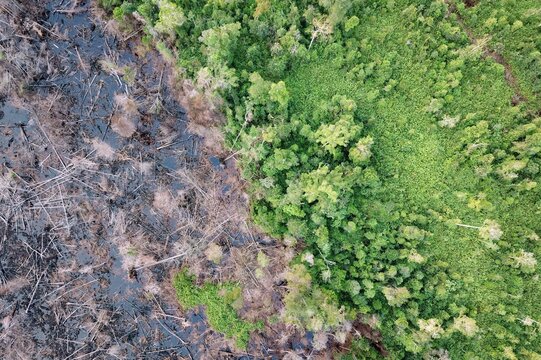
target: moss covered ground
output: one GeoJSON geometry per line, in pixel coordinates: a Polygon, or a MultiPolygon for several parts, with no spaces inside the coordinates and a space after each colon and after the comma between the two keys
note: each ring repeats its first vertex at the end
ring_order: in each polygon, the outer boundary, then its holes
{"type": "Polygon", "coordinates": [[[194,277],[184,271],[177,274],[173,281],[173,286],[175,287],[180,304],[186,309],[192,309],[202,305],[205,309],[205,313],[209,323],[215,330],[234,340],[237,347],[241,349],[246,349],[247,347],[251,331],[262,328],[262,323],[258,322],[254,323],[240,319],[236,312],[242,305],[242,290],[239,285],[232,283],[225,283],[218,284],[206,283],[201,286],[197,286],[194,282],[194,277]]]}

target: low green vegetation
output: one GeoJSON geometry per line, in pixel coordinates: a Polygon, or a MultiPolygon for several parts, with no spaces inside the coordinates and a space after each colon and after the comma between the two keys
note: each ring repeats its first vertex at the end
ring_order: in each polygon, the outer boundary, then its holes
{"type": "Polygon", "coordinates": [[[246,349],[249,339],[251,331],[262,328],[263,324],[260,322],[254,323],[240,319],[236,312],[242,307],[242,290],[239,285],[232,283],[224,283],[218,284],[206,283],[201,286],[194,285],[194,277],[190,275],[184,270],[176,275],[173,281],[173,286],[175,287],[180,304],[186,309],[191,309],[201,305],[205,307],[205,313],[209,323],[213,329],[222,333],[227,337],[235,340],[237,347],[241,349],[246,349]]]}
{"type": "Polygon", "coordinates": [[[539,22],[541,8],[538,0],[500,0],[488,2],[481,1],[475,7],[467,7],[460,1],[455,0],[457,7],[475,36],[487,42],[490,48],[502,55],[505,61],[509,64],[513,74],[518,80],[520,91],[532,104],[537,104],[537,109],[533,109],[538,111],[541,100],[541,42],[539,22]]]}
{"type": "MultiPolygon", "coordinates": [[[[290,266],[284,319],[308,330],[331,331],[359,316],[375,315],[375,326],[383,335],[383,342],[393,359],[439,358],[468,359],[536,359],[540,358],[541,286],[538,260],[541,255],[541,195],[539,183],[541,171],[541,119],[536,115],[539,69],[535,55],[541,48],[539,29],[541,11],[534,1],[482,1],[477,10],[443,1],[368,0],[272,1],[141,0],[124,3],[113,12],[119,19],[135,11],[147,20],[147,38],[154,38],[178,54],[177,67],[210,97],[220,96],[228,122],[224,129],[230,147],[241,153],[241,168],[250,185],[253,221],[290,246],[301,240],[305,249],[290,266]],[[491,16],[499,20],[508,7],[511,15],[490,42],[472,41],[465,27],[491,16]],[[499,51],[500,42],[527,98],[516,102],[515,86],[506,77],[506,69],[487,53],[487,42],[499,51]]],[[[474,30],[491,34],[497,26],[474,30]]],[[[375,353],[366,350],[363,356],[370,359],[375,353]]]]}

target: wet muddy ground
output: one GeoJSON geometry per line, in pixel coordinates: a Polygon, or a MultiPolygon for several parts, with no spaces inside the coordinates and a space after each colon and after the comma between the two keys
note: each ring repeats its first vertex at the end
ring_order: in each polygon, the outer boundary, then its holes
{"type": "MultiPolygon", "coordinates": [[[[226,249],[226,261],[238,264],[240,259],[249,259],[239,268],[249,268],[256,248],[272,253],[278,247],[270,240],[252,233],[246,222],[246,203],[241,183],[230,176],[235,173],[234,163],[201,152],[200,138],[186,131],[188,116],[170,90],[168,67],[159,57],[136,40],[139,29],[130,34],[115,32],[96,16],[94,5],[87,1],[54,0],[43,3],[0,0],[0,236],[0,347],[2,359],[194,359],[282,357],[291,349],[300,353],[311,350],[306,336],[287,337],[289,329],[282,327],[281,351],[275,350],[277,342],[260,333],[249,346],[250,355],[235,351],[230,342],[208,328],[203,308],[181,313],[170,284],[172,275],[187,261],[210,279],[229,279],[238,268],[214,266],[201,255],[209,243],[216,242],[226,249]]],[[[280,297],[275,296],[267,303],[247,305],[246,316],[259,305],[269,311],[279,311],[280,297]]],[[[262,281],[252,278],[254,300],[264,293],[262,281]]]]}

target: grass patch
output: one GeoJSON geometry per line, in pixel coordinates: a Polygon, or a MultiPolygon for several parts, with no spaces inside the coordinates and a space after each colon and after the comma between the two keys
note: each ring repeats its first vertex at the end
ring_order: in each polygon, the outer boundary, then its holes
{"type": "Polygon", "coordinates": [[[242,305],[242,291],[241,287],[234,283],[226,282],[218,284],[206,283],[199,287],[194,284],[194,277],[190,275],[184,270],[177,274],[174,278],[173,285],[176,290],[178,299],[182,307],[186,309],[192,309],[200,305],[205,306],[205,313],[211,327],[216,331],[222,333],[227,337],[235,340],[236,345],[239,349],[246,350],[249,340],[251,331],[263,328],[263,322],[259,321],[254,323],[243,320],[238,316],[237,311],[242,305]]]}
{"type": "Polygon", "coordinates": [[[312,56],[313,60],[297,64],[285,82],[291,94],[291,112],[297,114],[307,113],[322,103],[323,101],[331,98],[335,95],[346,95],[350,97],[359,92],[355,83],[347,79],[345,71],[341,67],[341,62],[332,59],[320,58],[317,56],[312,56]]]}

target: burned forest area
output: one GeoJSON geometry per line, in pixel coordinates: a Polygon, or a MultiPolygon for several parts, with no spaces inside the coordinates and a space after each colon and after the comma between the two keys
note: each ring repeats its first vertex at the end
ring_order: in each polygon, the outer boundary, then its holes
{"type": "Polygon", "coordinates": [[[0,0],[0,360],[162,359],[409,360],[541,360],[541,17],[541,3],[533,0],[0,0]]]}
{"type": "MultiPolygon", "coordinates": [[[[138,29],[131,33],[120,32],[92,2],[59,0],[42,2],[1,0],[0,8],[0,359],[178,359],[259,358],[287,354],[288,349],[311,351],[305,336],[282,324],[253,336],[247,352],[238,352],[230,341],[209,327],[203,307],[181,310],[171,284],[173,275],[185,265],[197,270],[199,282],[244,279],[245,303],[239,313],[248,318],[280,309],[282,286],[276,276],[286,264],[287,256],[273,240],[256,232],[247,221],[247,201],[234,159],[221,149],[219,133],[193,124],[190,132],[190,113],[185,110],[197,102],[190,90],[176,81],[164,60],[154,51],[144,47],[138,39],[138,29]],[[264,276],[254,277],[255,256],[264,249],[272,261],[264,276]],[[204,254],[210,243],[215,244],[223,260],[219,267],[204,254]],[[212,143],[201,142],[201,130],[212,143]]],[[[219,116],[201,105],[197,116],[219,116]]]]}

